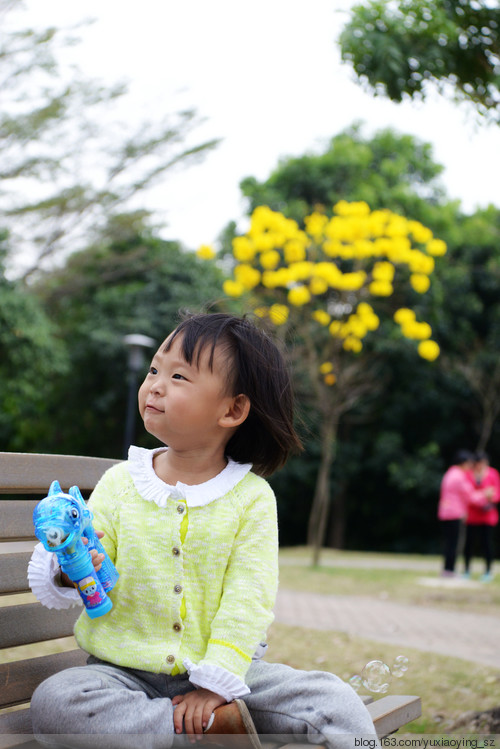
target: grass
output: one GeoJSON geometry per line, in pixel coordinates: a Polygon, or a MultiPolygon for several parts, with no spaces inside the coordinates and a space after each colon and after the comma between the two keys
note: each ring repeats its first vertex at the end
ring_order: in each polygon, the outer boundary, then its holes
{"type": "MultiPolygon", "coordinates": [[[[463,660],[357,638],[338,632],[306,629],[274,623],[269,632],[269,660],[285,663],[297,668],[331,671],[346,680],[358,673],[369,660],[378,659],[391,666],[398,654],[409,657],[409,669],[401,679],[392,678],[388,694],[416,694],[422,697],[422,717],[406,726],[404,730],[413,733],[446,734],[465,711],[483,711],[500,706],[500,674],[498,670],[463,660]]],[[[487,585],[475,581],[466,587],[428,587],[421,582],[422,577],[437,581],[442,561],[437,557],[356,553],[324,550],[319,567],[312,567],[310,550],[300,549],[282,549],[280,556],[280,588],[334,595],[358,595],[443,609],[487,614],[498,617],[500,634],[500,583],[498,579],[487,585]]],[[[478,578],[483,565],[477,563],[473,569],[473,578],[478,578]]]]}
{"type": "Polygon", "coordinates": [[[310,549],[283,549],[280,555],[280,586],[284,588],[326,594],[371,596],[377,598],[418,605],[423,605],[500,616],[500,577],[487,585],[481,584],[479,580],[482,564],[473,565],[470,585],[462,587],[438,587],[422,584],[422,578],[429,583],[437,580],[441,565],[439,557],[341,552],[330,550],[323,551],[319,567],[312,567],[310,549]]]}

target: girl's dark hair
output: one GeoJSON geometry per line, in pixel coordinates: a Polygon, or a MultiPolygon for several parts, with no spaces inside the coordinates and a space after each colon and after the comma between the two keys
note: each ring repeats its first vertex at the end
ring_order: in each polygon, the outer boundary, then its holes
{"type": "Polygon", "coordinates": [[[298,452],[303,448],[293,425],[294,398],[290,376],[284,357],[271,337],[247,318],[241,318],[223,313],[204,313],[187,316],[168,338],[167,351],[177,336],[181,336],[182,353],[187,362],[198,365],[202,351],[210,349],[209,367],[213,368],[215,347],[219,348],[227,363],[227,386],[232,395],[245,394],[250,402],[249,415],[232,436],[226,445],[226,454],[239,463],[253,463],[253,470],[263,476],[268,476],[283,465],[291,452],[298,452]]]}

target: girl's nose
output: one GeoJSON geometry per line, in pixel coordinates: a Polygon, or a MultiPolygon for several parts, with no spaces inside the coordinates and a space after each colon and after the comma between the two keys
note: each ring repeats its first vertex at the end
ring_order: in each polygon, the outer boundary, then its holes
{"type": "Polygon", "coordinates": [[[156,394],[160,395],[163,394],[164,390],[164,385],[159,378],[155,378],[152,382],[150,386],[150,393],[152,394],[156,394]]]}

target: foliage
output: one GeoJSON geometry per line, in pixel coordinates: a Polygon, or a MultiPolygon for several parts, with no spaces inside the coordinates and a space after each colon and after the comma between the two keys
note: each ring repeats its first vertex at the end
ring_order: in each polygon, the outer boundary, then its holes
{"type": "Polygon", "coordinates": [[[367,0],[353,7],[351,18],[341,34],[340,43],[343,59],[350,62],[363,83],[374,93],[386,95],[395,101],[401,101],[404,96],[425,98],[430,81],[442,91],[454,90],[456,99],[472,102],[478,112],[499,122],[498,108],[500,101],[500,10],[497,5],[476,0],[400,0],[390,3],[379,0],[367,0]]]}
{"type": "Polygon", "coordinates": [[[262,204],[300,222],[317,206],[331,206],[344,199],[367,202],[373,210],[388,208],[396,212],[412,216],[431,226],[438,220],[434,206],[444,203],[444,193],[438,181],[443,168],[432,159],[432,147],[412,136],[399,134],[389,129],[382,130],[369,137],[363,135],[361,123],[357,123],[334,137],[320,153],[282,159],[266,181],[259,183],[254,177],[247,177],[239,184],[243,193],[249,200],[249,213],[262,204]]]}
{"type": "MultiPolygon", "coordinates": [[[[53,416],[48,406],[48,402],[54,378],[64,375],[68,370],[68,364],[63,344],[57,339],[55,330],[36,298],[18,283],[7,281],[0,273],[0,450],[29,451],[36,445],[43,431],[43,423],[52,420],[53,416]]],[[[6,251],[2,248],[1,258],[2,262],[6,251]]]]}
{"type": "Polygon", "coordinates": [[[116,114],[117,105],[127,93],[124,84],[105,88],[99,82],[87,79],[76,69],[67,70],[60,60],[60,51],[76,40],[63,38],[62,32],[54,28],[38,30],[21,27],[15,11],[23,10],[19,0],[0,0],[0,19],[5,29],[0,46],[0,91],[2,95],[2,113],[0,117],[0,188],[3,194],[1,223],[10,230],[15,254],[10,263],[18,272],[22,267],[28,276],[57,254],[85,246],[96,238],[112,216],[124,212],[135,196],[164,178],[166,172],[181,163],[188,163],[216,145],[217,141],[185,144],[199,121],[194,111],[182,111],[158,121],[142,121],[138,125],[124,124],[116,114]]]}
{"type": "MultiPolygon", "coordinates": [[[[216,300],[220,293],[222,278],[216,267],[208,267],[193,254],[185,251],[175,242],[167,242],[153,236],[143,228],[142,233],[127,232],[115,220],[115,228],[108,231],[116,237],[111,243],[100,244],[70,256],[63,268],[45,274],[36,286],[36,293],[65,343],[71,363],[70,373],[54,381],[50,401],[53,409],[65,416],[55,425],[47,424],[37,449],[54,452],[68,452],[68,445],[75,453],[122,457],[127,391],[127,353],[122,337],[133,332],[150,336],[159,344],[177,323],[180,308],[197,310],[216,300]]],[[[137,428],[137,443],[152,446],[144,432],[137,428]]],[[[144,368],[150,355],[146,352],[144,368]]]]}

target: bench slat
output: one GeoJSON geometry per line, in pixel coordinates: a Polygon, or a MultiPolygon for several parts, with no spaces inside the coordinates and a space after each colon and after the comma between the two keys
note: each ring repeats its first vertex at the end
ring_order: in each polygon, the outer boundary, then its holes
{"type": "Polygon", "coordinates": [[[421,702],[420,698],[416,696],[389,695],[372,702],[366,705],[374,723],[378,737],[384,737],[396,731],[404,725],[416,719],[421,716],[421,702]]]}
{"type": "Polygon", "coordinates": [[[26,604],[7,607],[0,607],[0,648],[5,648],[69,636],[73,634],[73,625],[81,611],[80,607],[62,610],[47,609],[39,603],[26,604]]]}
{"type": "Polygon", "coordinates": [[[0,493],[34,493],[45,494],[53,480],[57,479],[66,491],[71,485],[77,485],[83,491],[91,490],[106,470],[119,461],[114,459],[77,456],[19,453],[0,453],[0,493]]]}
{"type": "Polygon", "coordinates": [[[31,552],[15,552],[17,553],[0,554],[0,594],[10,594],[24,592],[29,590],[27,574],[28,563],[31,557],[31,552]]]}
{"type": "Polygon", "coordinates": [[[38,500],[22,500],[18,499],[14,500],[2,499],[0,503],[1,530],[2,540],[15,540],[34,539],[33,512],[38,500]]]}
{"type": "Polygon", "coordinates": [[[29,701],[34,690],[45,679],[61,670],[77,666],[85,665],[87,657],[86,653],[78,648],[73,650],[15,662],[0,664],[0,691],[1,707],[8,707],[21,704],[29,701]]]}
{"type": "MultiPolygon", "coordinates": [[[[16,734],[22,734],[24,735],[32,733],[32,726],[30,716],[30,712],[28,708],[10,712],[0,715],[0,739],[7,739],[11,737],[6,735],[14,734],[11,738],[14,739],[16,734]]],[[[4,744],[3,741],[0,746],[14,746],[15,743],[4,744]]]]}

